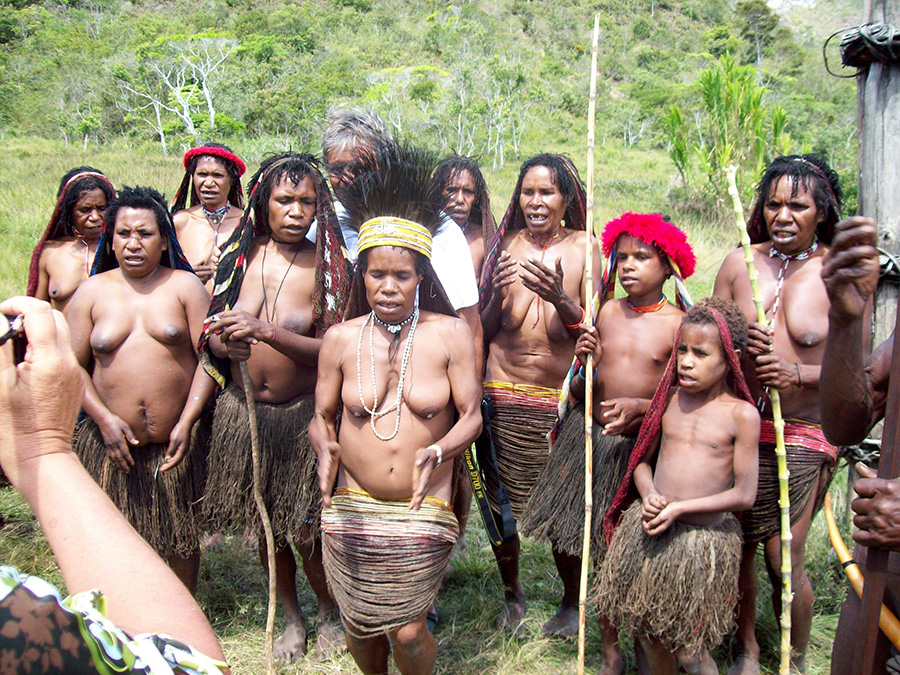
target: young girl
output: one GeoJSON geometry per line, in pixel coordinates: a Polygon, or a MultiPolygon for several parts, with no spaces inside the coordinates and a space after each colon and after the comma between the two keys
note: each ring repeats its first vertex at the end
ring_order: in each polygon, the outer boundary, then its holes
{"type": "Polygon", "coordinates": [[[633,630],[643,646],[653,674],[677,673],[679,663],[687,672],[713,675],[718,671],[707,650],[718,643],[733,623],[741,549],[741,528],[732,513],[751,507],[756,495],[759,415],[752,402],[738,361],[747,341],[747,321],[733,303],[714,298],[699,303],[685,314],[669,365],[647,413],[624,480],[605,519],[607,536],[613,539],[596,581],[595,596],[599,611],[621,628],[633,630]],[[623,514],[632,480],[640,496],[623,514]]]}

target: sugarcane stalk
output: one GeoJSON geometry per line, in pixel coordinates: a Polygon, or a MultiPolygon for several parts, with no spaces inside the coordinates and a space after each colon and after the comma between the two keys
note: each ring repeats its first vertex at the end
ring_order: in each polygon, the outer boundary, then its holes
{"type": "MultiPolygon", "coordinates": [[[[779,390],[771,387],[769,394],[776,440],[776,455],[779,484],[780,527],[781,543],[781,606],[780,675],[789,675],[791,654],[791,621],[792,585],[791,542],[792,538],[790,518],[789,477],[784,439],[784,422],[781,411],[779,390]]],[[[725,169],[728,183],[728,190],[732,199],[737,228],[740,233],[742,247],[751,285],[758,323],[766,325],[767,321],[758,282],[758,273],[754,264],[750,240],[746,229],[744,212],[736,184],[736,166],[732,165],[725,169]]]]}
{"type": "Polygon", "coordinates": [[[274,627],[276,608],[276,597],[275,542],[270,518],[263,498],[261,484],[261,463],[259,451],[259,440],[253,388],[246,361],[240,361],[240,371],[248,413],[251,438],[251,447],[253,494],[256,505],[263,527],[267,552],[268,582],[268,599],[265,638],[266,674],[275,675],[274,650],[274,627]]]}
{"type": "MultiPolygon", "coordinates": [[[[579,591],[578,661],[577,670],[578,675],[583,675],[585,656],[585,634],[588,572],[590,560],[591,526],[593,504],[592,495],[593,477],[592,473],[593,459],[592,435],[593,417],[593,356],[590,352],[587,356],[585,383],[585,453],[584,522],[582,556],[579,591]]],[[[588,115],[586,215],[584,301],[587,322],[593,323],[587,313],[592,311],[593,287],[593,263],[594,151],[597,67],[599,36],[599,12],[594,17],[592,48],[591,72],[588,115]]]]}
{"type": "MultiPolygon", "coordinates": [[[[858,597],[862,598],[865,580],[857,564],[853,559],[842,539],[833,513],[831,495],[826,493],[824,504],[824,509],[829,535],[832,545],[853,589],[858,597]]],[[[896,648],[900,651],[900,620],[882,603],[880,612],[879,625],[880,629],[896,648]]]]}

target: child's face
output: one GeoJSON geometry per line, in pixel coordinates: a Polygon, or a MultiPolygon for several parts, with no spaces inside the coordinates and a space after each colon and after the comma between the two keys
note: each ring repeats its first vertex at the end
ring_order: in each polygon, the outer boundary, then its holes
{"type": "Polygon", "coordinates": [[[697,324],[689,323],[682,326],[681,336],[677,348],[677,370],[679,387],[691,393],[701,393],[713,387],[724,380],[728,367],[724,356],[718,329],[714,324],[697,324]]]}
{"type": "Polygon", "coordinates": [[[655,247],[628,234],[621,234],[617,241],[616,264],[616,271],[619,282],[628,295],[633,298],[657,294],[657,300],[664,282],[671,272],[668,263],[663,260],[655,247]]]}

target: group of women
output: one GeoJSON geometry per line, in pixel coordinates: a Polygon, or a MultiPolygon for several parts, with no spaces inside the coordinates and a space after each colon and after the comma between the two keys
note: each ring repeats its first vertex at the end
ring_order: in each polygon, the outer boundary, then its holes
{"type": "MultiPolygon", "coordinates": [[[[250,504],[249,433],[243,418],[246,373],[256,403],[264,452],[264,490],[276,533],[276,577],[287,626],[278,646],[280,656],[292,660],[305,650],[306,622],[297,600],[292,539],[319,602],[319,648],[334,648],[344,625],[348,647],[364,672],[384,672],[391,649],[401,672],[431,672],[436,644],[425,626],[459,529],[450,507],[460,483],[462,456],[486,424],[496,447],[496,474],[486,471],[490,517],[508,500],[514,518],[521,515],[547,458],[546,434],[556,422],[559,397],[580,335],[592,322],[585,298],[585,189],[572,162],[560,155],[542,154],[523,162],[507,212],[495,229],[483,177],[474,161],[453,157],[436,168],[429,154],[392,146],[361,160],[340,198],[358,237],[358,261],[350,264],[327,184],[312,156],[287,154],[267,158],[250,181],[245,211],[240,181],[245,164],[227,148],[210,143],[185,155],[186,174],[172,212],[152,188],[123,188],[119,195],[101,171],[82,166],[64,175],[53,215],[32,259],[27,291],[66,313],[87,391],[74,445],[89,471],[191,590],[196,584],[202,530],[259,532],[250,504]],[[479,278],[484,367],[476,354],[470,327],[456,316],[430,263],[432,237],[447,217],[464,231],[479,278]],[[409,547],[386,545],[400,532],[410,535],[409,547]]],[[[729,254],[716,277],[714,294],[736,301],[753,325],[744,367],[764,417],[772,418],[766,391],[778,389],[789,428],[793,540],[795,665],[803,669],[814,598],[803,568],[804,539],[831,477],[837,453],[820,434],[817,389],[827,327],[828,299],[819,272],[840,212],[841,192],[836,175],[818,155],[779,157],[765,170],[749,225],[768,325],[758,324],[742,252],[729,254]]],[[[743,520],[746,545],[735,673],[758,672],[759,648],[755,638],[754,552],[761,541],[775,594],[781,589],[773,453],[760,447],[760,498],[743,520]]],[[[520,634],[527,603],[518,575],[518,537],[509,536],[493,545],[507,597],[497,625],[520,634]]],[[[591,244],[596,289],[602,268],[596,241],[591,244]]]]}

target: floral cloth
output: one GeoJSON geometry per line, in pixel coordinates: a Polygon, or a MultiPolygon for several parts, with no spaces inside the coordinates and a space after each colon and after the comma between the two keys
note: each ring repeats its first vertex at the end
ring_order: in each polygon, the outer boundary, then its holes
{"type": "Polygon", "coordinates": [[[135,673],[149,675],[217,675],[228,665],[209,658],[186,645],[162,634],[144,634],[131,637],[106,618],[104,596],[96,590],[79,593],[63,599],[56,588],[38,577],[23,575],[12,567],[0,565],[0,675],[8,673],[98,673],[105,675],[120,673],[135,673]]]}

